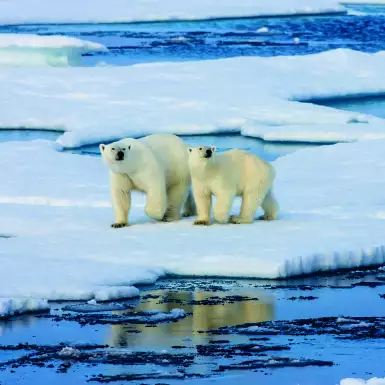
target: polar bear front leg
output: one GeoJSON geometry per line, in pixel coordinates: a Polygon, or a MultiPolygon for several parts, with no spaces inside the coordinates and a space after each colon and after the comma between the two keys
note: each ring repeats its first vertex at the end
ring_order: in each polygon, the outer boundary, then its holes
{"type": "Polygon", "coordinates": [[[215,206],[213,212],[214,219],[220,224],[224,224],[228,223],[230,211],[232,206],[235,195],[235,193],[231,192],[224,192],[216,196],[216,201],[215,206]]]}
{"type": "Polygon", "coordinates": [[[207,191],[203,188],[193,184],[193,192],[197,210],[198,218],[194,221],[194,225],[203,225],[207,226],[210,225],[210,217],[212,201],[212,197],[211,192],[207,191]]]}
{"type": "Polygon", "coordinates": [[[128,215],[131,203],[131,192],[132,184],[127,175],[110,172],[110,188],[113,210],[114,210],[115,222],[110,226],[114,228],[119,228],[123,227],[128,226],[128,215]]]}

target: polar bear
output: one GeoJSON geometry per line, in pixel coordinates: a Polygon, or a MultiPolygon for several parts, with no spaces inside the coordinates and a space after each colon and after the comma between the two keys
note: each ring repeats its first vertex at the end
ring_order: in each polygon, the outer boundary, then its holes
{"type": "Polygon", "coordinates": [[[117,228],[128,226],[128,216],[131,204],[131,191],[134,190],[146,193],[147,199],[145,210],[147,215],[156,220],[175,221],[180,219],[182,206],[184,206],[183,217],[191,216],[196,214],[193,197],[190,191],[191,181],[188,164],[188,158],[187,145],[177,136],[169,134],[154,134],[140,139],[126,138],[108,145],[100,143],[100,151],[104,162],[110,168],[110,186],[112,202],[115,218],[115,222],[110,226],[117,228]]]}
{"type": "Polygon", "coordinates": [[[197,207],[198,215],[195,225],[209,225],[212,200],[212,194],[217,198],[213,212],[214,219],[221,224],[228,223],[241,224],[252,223],[259,206],[264,210],[264,215],[259,218],[267,221],[276,219],[279,207],[272,190],[275,174],[273,166],[256,156],[239,149],[235,149],[220,153],[216,153],[216,146],[201,146],[193,148],[189,146],[189,164],[195,201],[197,207]],[[240,216],[229,216],[235,196],[242,196],[240,216]]]}

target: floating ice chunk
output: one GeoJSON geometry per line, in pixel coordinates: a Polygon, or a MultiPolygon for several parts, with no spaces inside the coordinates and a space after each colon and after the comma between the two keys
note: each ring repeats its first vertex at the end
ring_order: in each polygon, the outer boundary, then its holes
{"type": "Polygon", "coordinates": [[[139,295],[139,290],[135,287],[132,286],[128,287],[108,287],[95,291],[94,296],[95,294],[95,300],[98,301],[110,301],[118,299],[131,298],[138,297],[139,295]]]}
{"type": "Polygon", "coordinates": [[[82,65],[82,54],[94,51],[103,51],[108,49],[100,44],[71,37],[59,36],[44,36],[29,34],[0,34],[0,66],[61,66],[82,65]]]}
{"type": "Polygon", "coordinates": [[[260,28],[255,32],[263,34],[264,33],[268,33],[269,31],[270,30],[266,27],[262,27],[260,28]]]}
{"type": "Polygon", "coordinates": [[[11,316],[29,312],[36,312],[40,311],[49,310],[49,306],[47,300],[43,299],[33,298],[13,298],[15,299],[7,298],[0,298],[0,318],[6,318],[11,316]]]}

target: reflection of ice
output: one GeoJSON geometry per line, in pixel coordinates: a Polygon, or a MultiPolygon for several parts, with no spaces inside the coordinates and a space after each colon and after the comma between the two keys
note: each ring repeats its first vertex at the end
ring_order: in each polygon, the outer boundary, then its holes
{"type": "Polygon", "coordinates": [[[32,315],[27,314],[22,317],[10,320],[6,320],[2,321],[0,319],[0,336],[1,336],[7,332],[10,332],[19,328],[30,328],[36,323],[38,319],[32,315]]]}
{"type": "MultiPolygon", "coordinates": [[[[227,303],[215,305],[196,305],[187,303],[193,300],[198,301],[206,300],[215,296],[224,297],[231,294],[199,291],[192,292],[186,291],[177,291],[157,290],[150,293],[159,298],[150,298],[140,303],[134,311],[147,311],[156,309],[165,312],[169,312],[177,308],[182,309],[187,313],[192,313],[192,315],[174,323],[163,324],[153,328],[148,328],[144,325],[111,325],[111,333],[106,343],[113,346],[138,346],[161,345],[166,341],[170,344],[170,339],[175,338],[181,345],[181,338],[191,336],[195,344],[208,338],[198,332],[213,330],[225,326],[231,326],[246,323],[267,321],[274,319],[274,306],[273,299],[262,293],[257,294],[258,300],[235,301],[234,303],[227,303]],[[160,303],[164,298],[168,298],[166,303],[160,303]],[[132,332],[134,330],[140,331],[141,333],[132,332]]],[[[238,292],[234,294],[255,297],[256,293],[238,292]]]]}

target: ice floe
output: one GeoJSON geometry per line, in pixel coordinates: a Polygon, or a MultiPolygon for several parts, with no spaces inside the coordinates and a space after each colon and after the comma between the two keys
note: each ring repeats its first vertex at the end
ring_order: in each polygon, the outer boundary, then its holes
{"type": "MultiPolygon", "coordinates": [[[[2,275],[0,282],[0,296],[10,298],[25,297],[57,299],[104,300],[137,295],[136,289],[123,289],[138,283],[149,283],[166,274],[205,276],[260,277],[273,278],[385,263],[385,247],[383,237],[385,225],[385,181],[382,177],[385,166],[384,141],[364,141],[302,150],[275,161],[277,172],[276,194],[281,206],[279,220],[271,222],[257,221],[251,225],[214,225],[204,228],[192,226],[192,218],[173,223],[161,223],[150,220],[144,212],[145,197],[141,194],[133,194],[129,228],[110,229],[113,217],[110,205],[108,173],[99,158],[58,152],[52,142],[44,141],[10,142],[0,144],[0,177],[2,181],[0,188],[0,231],[14,236],[0,239],[0,263],[2,275]]],[[[239,211],[239,201],[235,201],[233,212],[239,211]]]]}
{"type": "Polygon", "coordinates": [[[177,63],[156,63],[135,65],[130,67],[4,68],[0,74],[0,103],[1,109],[0,128],[56,129],[66,131],[57,141],[63,147],[73,147],[132,136],[136,137],[158,132],[170,132],[178,134],[194,134],[228,132],[236,132],[273,141],[281,140],[322,142],[385,138],[385,120],[349,111],[342,111],[301,101],[313,98],[385,93],[385,80],[383,73],[385,62],[385,52],[371,54],[343,49],[339,49],[312,55],[287,57],[241,57],[217,60],[177,63]]]}
{"type": "Polygon", "coordinates": [[[0,319],[15,315],[21,314],[23,313],[41,311],[48,310],[49,306],[47,300],[43,299],[35,298],[0,298],[0,319]]]}
{"type": "Polygon", "coordinates": [[[2,33],[0,36],[0,66],[8,66],[15,67],[26,66],[30,67],[51,66],[61,66],[82,65],[82,54],[88,53],[94,51],[104,51],[108,49],[100,44],[71,37],[59,36],[44,36],[29,34],[6,34],[2,33]]]}

